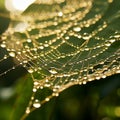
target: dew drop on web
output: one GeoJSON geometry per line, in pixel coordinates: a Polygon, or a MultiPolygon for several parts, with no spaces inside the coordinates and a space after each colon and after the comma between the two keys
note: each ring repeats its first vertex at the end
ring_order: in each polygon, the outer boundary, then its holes
{"type": "Polygon", "coordinates": [[[82,31],[81,30],[81,28],[79,27],[75,27],[72,29],[76,32],[82,31]]]}
{"type": "Polygon", "coordinates": [[[6,46],[3,42],[1,45],[2,48],[5,48],[6,46]]]}
{"type": "Polygon", "coordinates": [[[33,107],[38,108],[42,107],[41,106],[41,105],[38,99],[36,99],[33,104],[33,107]]]}
{"type": "Polygon", "coordinates": [[[8,54],[12,57],[15,57],[16,53],[15,55],[15,52],[11,52],[8,54]]]}
{"type": "Polygon", "coordinates": [[[31,68],[29,69],[28,70],[29,73],[33,73],[35,71],[31,68]]]}
{"type": "Polygon", "coordinates": [[[57,68],[51,67],[49,70],[50,73],[53,74],[57,74],[58,73],[56,69],[57,68]]]}

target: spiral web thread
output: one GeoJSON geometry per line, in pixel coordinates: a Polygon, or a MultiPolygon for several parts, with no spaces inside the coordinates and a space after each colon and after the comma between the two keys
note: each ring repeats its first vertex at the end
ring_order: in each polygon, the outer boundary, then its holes
{"type": "Polygon", "coordinates": [[[23,118],[29,114],[33,110],[40,107],[42,103],[43,104],[48,101],[54,96],[58,96],[60,92],[69,87],[76,84],[85,84],[89,81],[98,80],[114,74],[120,73],[120,29],[119,27],[120,15],[119,11],[115,9],[112,14],[113,15],[109,14],[113,4],[117,7],[114,0],[76,0],[72,1],[68,0],[52,0],[46,1],[40,0],[36,0],[34,4],[29,7],[24,13],[17,15],[11,14],[11,22],[8,29],[1,37],[1,47],[7,50],[8,54],[5,55],[0,61],[1,62],[5,60],[10,57],[12,57],[16,64],[10,69],[1,74],[1,76],[14,69],[22,65],[30,73],[34,83],[33,90],[33,94],[30,101],[25,114],[23,118]],[[51,95],[46,97],[41,101],[35,98],[35,94],[37,91],[46,87],[51,89],[52,91],[51,95]]]}

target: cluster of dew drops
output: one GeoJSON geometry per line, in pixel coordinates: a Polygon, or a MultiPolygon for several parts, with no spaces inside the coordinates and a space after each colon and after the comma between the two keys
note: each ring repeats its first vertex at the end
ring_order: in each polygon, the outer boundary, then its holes
{"type": "MultiPolygon", "coordinates": [[[[114,31],[114,34],[108,37],[108,39],[97,36],[97,34],[109,27],[108,22],[104,21],[94,30],[90,33],[84,32],[84,30],[89,28],[100,20],[101,20],[102,16],[101,10],[96,8],[92,17],[87,19],[84,19],[87,15],[91,13],[92,6],[93,4],[91,0],[85,0],[80,2],[76,0],[71,3],[66,0],[66,5],[65,8],[57,8],[60,11],[47,14],[48,13],[43,12],[41,16],[37,18],[31,17],[27,15],[23,17],[20,15],[21,21],[14,25],[12,21],[11,24],[7,31],[1,36],[2,42],[0,46],[9,52],[0,61],[1,62],[5,60],[10,57],[12,57],[16,63],[12,68],[5,72],[0,75],[3,75],[21,65],[27,69],[28,73],[30,73],[33,80],[33,94],[27,108],[25,114],[29,114],[31,111],[31,109],[35,109],[41,107],[41,105],[49,101],[53,96],[58,96],[60,92],[69,87],[76,84],[86,84],[87,81],[91,81],[96,79],[105,78],[113,74],[120,73],[120,49],[116,50],[117,51],[113,54],[100,60],[99,61],[97,57],[101,55],[109,49],[112,45],[114,43],[120,40],[120,34],[118,31],[114,31]],[[35,93],[40,89],[46,88],[46,87],[50,88],[54,92],[48,96],[42,101],[35,99],[35,93]],[[60,47],[65,47],[67,45],[74,50],[69,52],[60,51],[60,47]],[[90,46],[89,44],[94,37],[95,43],[96,41],[95,45],[90,46]],[[75,40],[80,41],[78,46],[73,42],[75,40]],[[36,73],[41,76],[40,80],[36,77],[36,73]],[[35,30],[38,32],[34,34],[30,32],[35,30]],[[90,61],[95,61],[95,63],[88,64],[90,61]],[[81,58],[82,54],[86,57],[83,59],[81,58]],[[47,38],[53,36],[49,41],[47,38]],[[25,19],[29,19],[29,22],[26,22],[25,19]],[[94,68],[97,67],[102,66],[101,68],[94,68]],[[71,41],[72,36],[74,40],[71,41]],[[65,60],[69,57],[70,59],[65,60]],[[42,72],[45,70],[47,72],[42,72]],[[18,36],[15,34],[19,34],[18,36]],[[42,38],[46,38],[45,40],[42,38]]],[[[64,0],[57,1],[61,5],[62,2],[65,2],[64,0]]],[[[52,7],[53,0],[49,3],[52,7]]],[[[108,0],[108,4],[113,2],[110,0],[108,0]]],[[[36,4],[40,4],[39,0],[36,4]]]]}

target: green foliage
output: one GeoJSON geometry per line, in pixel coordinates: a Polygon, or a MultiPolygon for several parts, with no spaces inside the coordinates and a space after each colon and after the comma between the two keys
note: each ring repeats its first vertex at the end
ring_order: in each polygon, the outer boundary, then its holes
{"type": "Polygon", "coordinates": [[[32,94],[32,89],[33,85],[32,78],[31,80],[30,76],[26,75],[28,76],[24,76],[26,77],[22,78],[22,82],[21,80],[19,81],[18,82],[16,86],[15,92],[16,91],[17,92],[16,95],[16,100],[12,114],[10,119],[13,120],[19,120],[21,118],[25,111],[29,101],[32,94]]]}

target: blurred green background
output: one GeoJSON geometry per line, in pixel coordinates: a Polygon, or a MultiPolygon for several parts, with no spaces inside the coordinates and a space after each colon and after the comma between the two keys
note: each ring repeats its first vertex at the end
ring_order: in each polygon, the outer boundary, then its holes
{"type": "MultiPolygon", "coordinates": [[[[56,98],[54,98],[49,102],[44,105],[39,109],[38,109],[30,114],[27,118],[27,120],[120,120],[120,74],[117,74],[107,78],[90,82],[85,85],[78,86],[80,85],[73,86],[69,88],[60,94],[60,96],[56,98]]],[[[25,69],[21,67],[20,67],[5,75],[0,77],[0,120],[10,120],[11,116],[14,114],[18,115],[21,110],[25,107],[23,103],[23,107],[22,104],[18,105],[18,104],[22,102],[16,102],[20,97],[23,92],[22,88],[26,83],[25,78],[26,80],[26,75],[27,73],[25,69]],[[19,106],[19,109],[16,107],[19,106]]],[[[8,26],[10,21],[9,14],[5,9],[4,7],[3,0],[1,0],[0,3],[0,34],[1,34],[6,30],[8,26]]],[[[0,73],[2,73],[14,65],[14,63],[12,59],[8,59],[8,60],[1,62],[0,63],[0,73]]],[[[27,98],[26,97],[26,96],[31,88],[30,89],[29,85],[32,84],[29,80],[29,83],[27,83],[28,87],[27,88],[26,87],[24,92],[26,92],[25,97],[24,94],[20,100],[27,101],[31,93],[29,94],[27,98]]],[[[4,57],[3,56],[6,52],[6,50],[2,48],[0,48],[0,58],[4,57]]],[[[15,118],[11,120],[19,120],[15,118]]]]}

